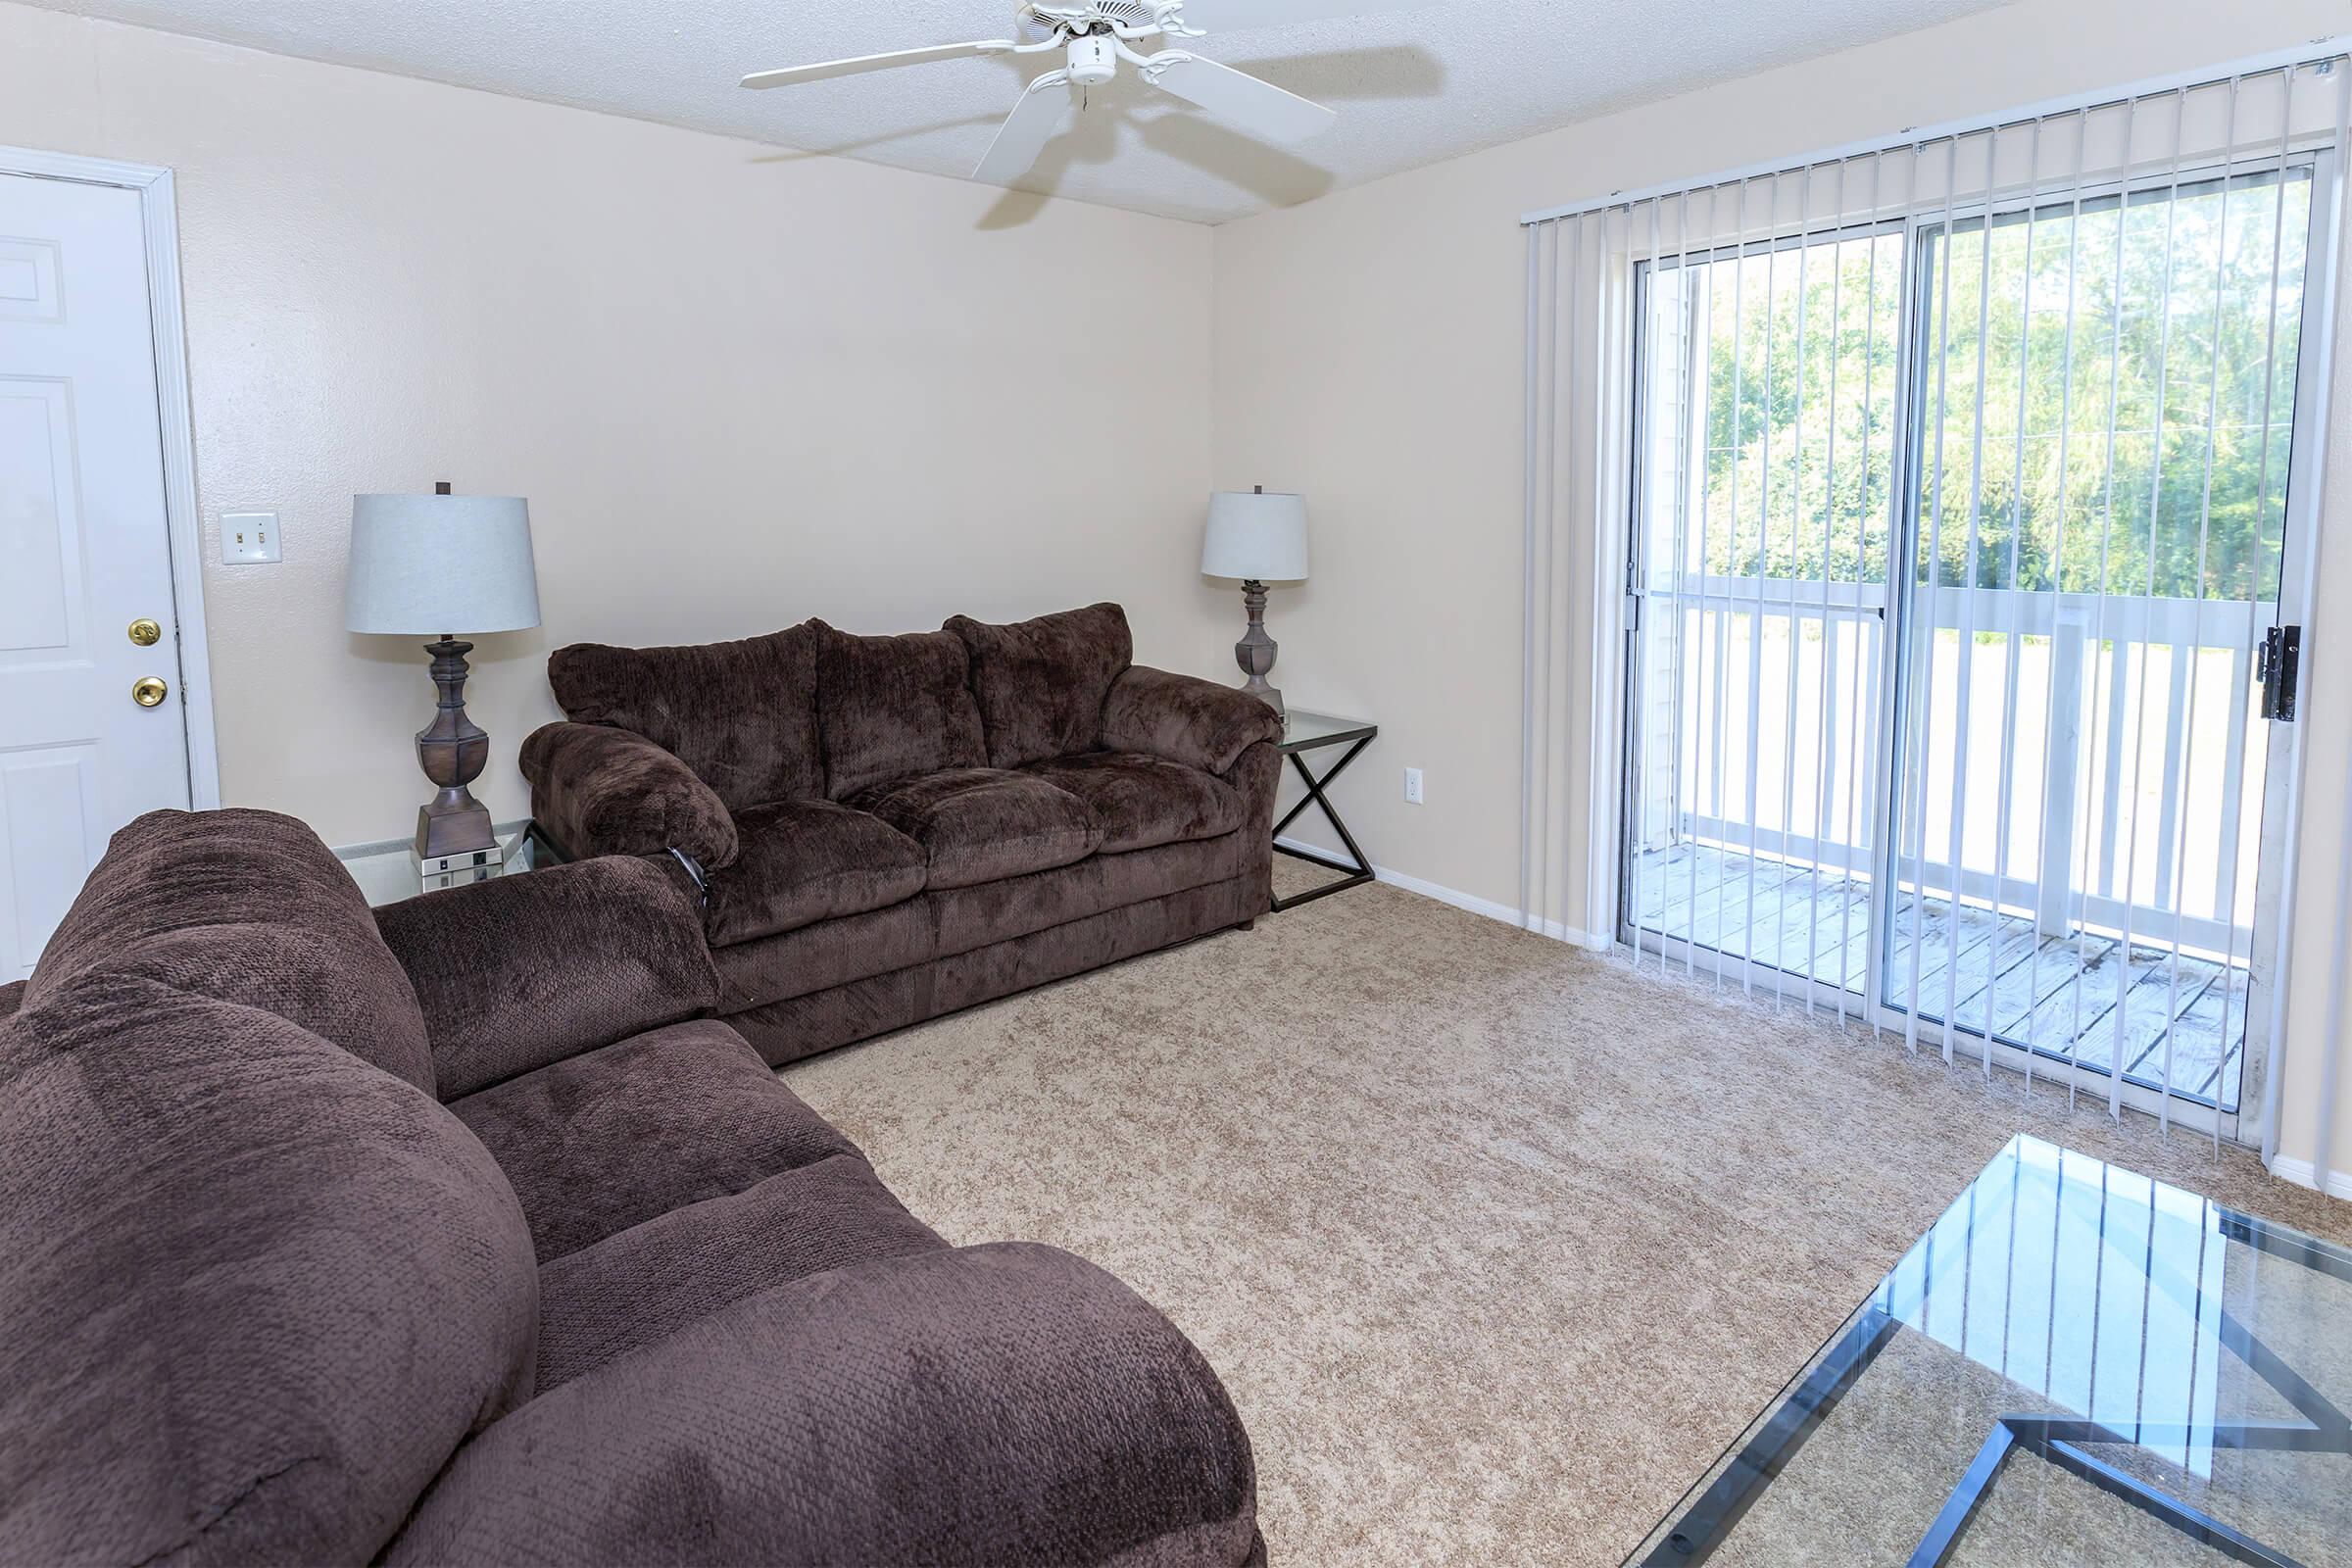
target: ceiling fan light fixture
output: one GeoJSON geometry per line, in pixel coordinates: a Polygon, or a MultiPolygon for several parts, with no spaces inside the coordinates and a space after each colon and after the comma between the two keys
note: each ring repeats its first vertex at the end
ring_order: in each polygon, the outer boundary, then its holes
{"type": "Polygon", "coordinates": [[[1118,57],[1114,38],[1100,33],[1070,37],[1067,47],[1067,66],[1070,82],[1089,87],[1109,82],[1116,75],[1118,57]]]}

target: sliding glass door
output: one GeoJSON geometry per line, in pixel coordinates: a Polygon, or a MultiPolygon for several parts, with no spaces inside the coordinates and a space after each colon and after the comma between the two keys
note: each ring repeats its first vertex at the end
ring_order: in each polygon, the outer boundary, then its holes
{"type": "Polygon", "coordinates": [[[2279,815],[2272,754],[2294,675],[2290,538],[2312,507],[2304,282],[2326,155],[2071,189],[2062,200],[1965,200],[1895,220],[1638,264],[1621,938],[1682,970],[1859,1015],[1912,1042],[2068,1075],[2107,1096],[2233,1118],[2266,1031],[2279,815]]]}

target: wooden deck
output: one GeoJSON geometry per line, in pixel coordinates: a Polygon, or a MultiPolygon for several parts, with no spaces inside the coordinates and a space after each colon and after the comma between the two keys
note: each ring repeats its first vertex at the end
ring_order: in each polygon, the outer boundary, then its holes
{"type": "MultiPolygon", "coordinates": [[[[2228,966],[2134,943],[2128,956],[2117,939],[2096,934],[2039,935],[2031,920],[1963,904],[1956,916],[1948,901],[1899,894],[1885,995],[1895,1009],[1940,1022],[1948,1015],[1972,1033],[2107,1072],[2120,1055],[2127,1080],[2161,1088],[2168,1072],[2176,1092],[2233,1107],[2237,1099],[2249,984],[2244,962],[2228,966]],[[1912,953],[1924,955],[1914,986],[1912,953]]],[[[1777,970],[1863,993],[1869,957],[1869,882],[1843,873],[1710,846],[1685,845],[1643,855],[1639,869],[1639,922],[1645,936],[1691,942],[1697,971],[1713,972],[1721,953],[1725,977],[1739,980],[1752,951],[1755,984],[1769,988],[1777,970]]]]}

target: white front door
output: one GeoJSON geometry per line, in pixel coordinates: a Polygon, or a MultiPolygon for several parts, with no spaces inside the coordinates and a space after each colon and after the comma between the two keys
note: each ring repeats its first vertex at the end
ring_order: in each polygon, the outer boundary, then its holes
{"type": "Polygon", "coordinates": [[[0,984],[24,976],[115,830],[144,810],[192,804],[166,507],[142,203],[135,190],[58,179],[0,174],[0,984]],[[142,707],[137,684],[151,676],[166,688],[160,702],[142,707]],[[159,640],[142,646],[132,628],[151,620],[159,640]]]}

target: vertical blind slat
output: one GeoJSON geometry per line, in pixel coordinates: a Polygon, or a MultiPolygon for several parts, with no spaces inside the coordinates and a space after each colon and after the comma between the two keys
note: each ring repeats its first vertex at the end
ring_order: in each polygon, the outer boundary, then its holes
{"type": "MultiPolygon", "coordinates": [[[[2276,189],[2271,243],[2271,266],[2266,310],[2256,518],[2267,518],[2269,513],[2271,441],[2277,373],[2278,326],[2284,255],[2289,152],[2295,89],[2301,74],[2292,67],[2283,74],[2279,139],[2275,155],[2276,189]]],[[[2232,831],[2225,862],[2227,881],[2216,885],[2225,900],[2225,923],[2230,933],[2225,956],[2223,1013],[2227,1020],[2233,1004],[2236,953],[2235,930],[2236,895],[2235,853],[2240,835],[2232,831]]],[[[2242,703],[2233,710],[2230,777],[2242,775],[2251,726],[2244,723],[2242,703]]],[[[2261,600],[2258,589],[2250,589],[2247,597],[2246,639],[2250,648],[2259,632],[2261,600]]],[[[2250,1061],[2251,1040],[2241,1028],[2240,1081],[2250,1061]]],[[[2245,690],[2240,663],[2233,661],[2232,691],[2245,690]]],[[[2236,809],[2225,808],[2225,823],[2236,823],[2236,809]]],[[[2251,974],[2244,1011],[2252,1016],[2251,974]]],[[[2213,1134],[2217,1148],[2222,1134],[2218,1117],[2213,1134]]],[[[2248,942],[2248,965],[2252,958],[2252,942],[2248,942]]]]}
{"type": "MultiPolygon", "coordinates": [[[[2184,148],[2187,89],[2176,92],[2170,193],[2167,203],[2163,262],[2160,269],[2159,348],[2156,364],[2149,503],[2149,543],[2144,597],[2153,599],[2156,583],[2155,524],[2160,513],[2163,471],[2162,445],[2174,314],[2172,292],[2179,209],[2178,202],[2184,148]]],[[[2109,1102],[2111,1114],[2120,1114],[2130,1024],[2129,995],[2132,985],[2132,936],[2140,823],[2135,810],[2126,847],[2122,927],[2110,1062],[2109,1102]]],[[[2143,644],[2134,705],[2132,774],[2134,791],[2145,766],[2145,725],[2147,699],[2152,680],[2154,643],[2143,644]]],[[[2123,242],[2119,210],[2119,249],[2123,242]]]]}
{"type": "MultiPolygon", "coordinates": [[[[2229,266],[2229,215],[2233,173],[2240,81],[2233,77],[2228,87],[2227,130],[2217,220],[2212,345],[2209,354],[2204,464],[2194,579],[2194,606],[2185,681],[2187,689],[2182,720],[2172,741],[2179,755],[2179,772],[2167,772],[2166,793],[2174,819],[2170,876],[2159,881],[2168,892],[2175,917],[2170,948],[2159,1105],[2160,1125],[2169,1131],[2173,1095],[2176,1037],[2180,1004],[2180,958],[2184,943],[2186,825],[2190,814],[2189,740],[2195,733],[2201,670],[2207,564],[2212,514],[2212,491],[2222,358],[2223,320],[2229,266]]],[[[2178,660],[2171,674],[2177,692],[2184,679],[2178,660]]],[[[2222,1022],[2226,1047],[2227,1013],[2222,1022]]]]}

